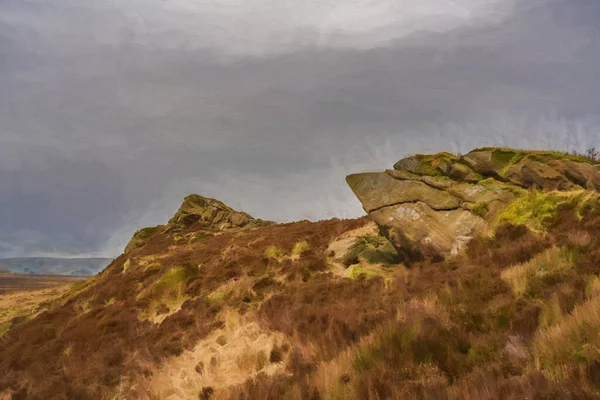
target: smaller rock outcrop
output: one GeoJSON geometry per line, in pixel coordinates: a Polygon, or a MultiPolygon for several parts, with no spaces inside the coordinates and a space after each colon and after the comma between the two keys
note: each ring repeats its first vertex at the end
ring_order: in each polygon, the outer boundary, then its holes
{"type": "Polygon", "coordinates": [[[193,194],[186,197],[181,206],[174,216],[170,220],[168,225],[172,228],[184,229],[198,223],[202,228],[214,231],[221,231],[226,229],[242,227],[257,221],[253,217],[246,213],[234,210],[218,200],[201,196],[196,194],[193,194]]]}
{"type": "Polygon", "coordinates": [[[142,229],[136,232],[127,246],[125,250],[126,253],[143,245],[149,239],[157,233],[172,233],[179,238],[187,231],[193,231],[194,237],[216,234],[220,232],[229,231],[233,229],[249,229],[262,226],[272,225],[274,222],[254,218],[247,213],[235,210],[218,200],[193,194],[186,197],[178,210],[175,214],[169,221],[167,225],[162,225],[142,229]]]}
{"type": "Polygon", "coordinates": [[[600,190],[600,167],[584,157],[549,151],[528,151],[494,148],[483,148],[474,150],[461,157],[448,153],[440,153],[432,155],[417,155],[405,158],[396,163],[393,170],[382,172],[354,174],[347,177],[347,182],[362,204],[364,209],[407,261],[429,256],[436,257],[447,257],[459,254],[473,237],[488,232],[506,207],[532,190],[571,191],[600,190]]]}

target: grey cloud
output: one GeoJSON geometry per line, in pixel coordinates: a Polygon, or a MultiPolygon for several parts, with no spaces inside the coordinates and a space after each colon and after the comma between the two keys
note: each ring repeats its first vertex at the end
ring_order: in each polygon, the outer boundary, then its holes
{"type": "MultiPolygon", "coordinates": [[[[56,253],[116,255],[136,228],[165,222],[188,192],[211,195],[261,218],[283,220],[361,216],[362,209],[343,182],[346,173],[390,167],[398,158],[412,153],[445,150],[465,152],[476,145],[498,145],[582,150],[600,143],[598,131],[600,96],[598,23],[600,5],[592,1],[570,0],[503,2],[468,1],[473,17],[444,19],[434,24],[421,18],[379,22],[376,11],[371,29],[363,25],[340,40],[324,43],[318,28],[326,13],[307,12],[290,24],[289,41],[267,41],[262,30],[256,34],[259,45],[232,55],[229,45],[251,27],[227,28],[219,35],[218,24],[244,19],[234,10],[207,27],[199,27],[200,36],[190,31],[195,16],[199,22],[219,8],[199,12],[200,3],[177,1],[170,12],[159,15],[156,1],[132,15],[132,3],[83,3],[55,0],[51,2],[5,2],[1,7],[0,41],[0,83],[0,256],[56,253]],[[194,7],[190,15],[180,15],[186,7],[194,7]]],[[[327,28],[334,37],[337,25],[327,28]]]]}

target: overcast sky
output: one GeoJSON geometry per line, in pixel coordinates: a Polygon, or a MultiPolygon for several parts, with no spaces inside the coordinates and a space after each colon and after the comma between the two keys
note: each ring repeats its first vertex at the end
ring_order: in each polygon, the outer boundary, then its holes
{"type": "Polygon", "coordinates": [[[447,150],[463,153],[482,145],[581,150],[600,144],[600,0],[73,0],[1,0],[0,5],[0,257],[39,255],[118,255],[136,229],[166,222],[189,192],[214,197],[260,218],[282,221],[360,216],[364,212],[343,180],[348,173],[389,168],[400,158],[414,153],[447,150]]]}

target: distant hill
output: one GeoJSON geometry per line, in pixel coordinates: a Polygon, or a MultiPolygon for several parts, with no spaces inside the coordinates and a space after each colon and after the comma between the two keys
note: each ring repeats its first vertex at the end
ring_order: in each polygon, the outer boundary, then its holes
{"type": "Polygon", "coordinates": [[[23,257],[19,258],[0,258],[0,270],[4,270],[9,272],[25,274],[46,275],[91,276],[96,274],[106,267],[113,259],[107,258],[62,258],[40,257],[23,257]]]}

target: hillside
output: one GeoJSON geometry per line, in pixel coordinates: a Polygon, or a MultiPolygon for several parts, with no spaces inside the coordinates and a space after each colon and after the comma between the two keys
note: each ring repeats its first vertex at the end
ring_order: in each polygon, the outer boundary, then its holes
{"type": "Polygon", "coordinates": [[[0,339],[0,398],[29,399],[57,398],[72,399],[413,399],[453,399],[600,398],[600,199],[600,167],[587,159],[551,152],[530,152],[491,148],[476,150],[461,157],[446,153],[402,159],[393,170],[348,176],[348,182],[369,215],[360,219],[278,224],[253,218],[218,201],[196,195],[188,196],[169,223],[137,232],[124,252],[99,274],[76,284],[44,305],[46,312],[13,318],[0,339]]]}

